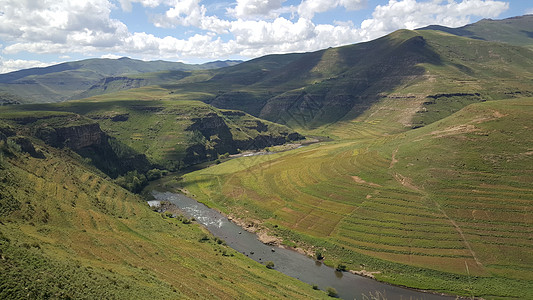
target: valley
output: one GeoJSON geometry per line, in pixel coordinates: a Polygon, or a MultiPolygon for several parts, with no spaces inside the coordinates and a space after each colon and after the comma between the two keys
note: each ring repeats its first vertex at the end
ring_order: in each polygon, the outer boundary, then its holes
{"type": "Polygon", "coordinates": [[[384,283],[440,294],[487,299],[527,299],[533,297],[533,60],[531,37],[524,33],[533,15],[497,21],[483,21],[461,28],[428,27],[421,30],[400,30],[372,41],[313,52],[269,55],[243,62],[221,62],[203,67],[178,65],[166,69],[164,62],[135,62],[122,58],[113,69],[97,60],[0,75],[0,151],[0,298],[66,298],[274,298],[311,299],[328,298],[326,283],[315,282],[321,290],[250,259],[190,217],[154,209],[145,204],[154,191],[180,193],[207,205],[276,245],[295,250],[336,269],[366,275],[384,283]],[[44,77],[77,79],[71,72],[98,72],[89,84],[57,87],[48,95],[33,87],[38,82],[42,88],[44,77]],[[494,24],[505,24],[506,40],[494,24]]]}

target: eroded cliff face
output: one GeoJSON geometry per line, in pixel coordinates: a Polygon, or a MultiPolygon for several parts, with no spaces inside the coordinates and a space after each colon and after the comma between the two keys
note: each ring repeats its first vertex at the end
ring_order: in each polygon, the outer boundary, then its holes
{"type": "Polygon", "coordinates": [[[63,127],[56,127],[48,126],[38,127],[35,132],[35,136],[42,140],[49,145],[58,148],[67,147],[76,151],[86,147],[94,146],[98,146],[102,144],[103,138],[105,135],[98,123],[94,123],[90,124],[86,124],[63,127]]]}
{"type": "MultiPolygon", "coordinates": [[[[241,150],[257,150],[276,145],[280,145],[292,141],[303,139],[304,137],[297,133],[289,130],[281,131],[269,131],[269,126],[273,126],[256,119],[250,120],[239,120],[235,122],[215,113],[209,113],[205,117],[190,119],[193,123],[185,130],[194,132],[196,137],[195,143],[186,149],[186,155],[183,161],[185,165],[189,165],[199,163],[211,159],[215,159],[218,155],[226,153],[233,154],[237,153],[241,150]]],[[[245,113],[223,112],[223,116],[244,117],[245,113]]]]}
{"type": "Polygon", "coordinates": [[[90,161],[94,166],[113,178],[134,170],[145,172],[153,167],[145,155],[137,152],[102,131],[99,124],[94,121],[76,114],[44,114],[28,115],[11,119],[14,125],[17,137],[14,141],[26,152],[35,157],[44,158],[42,154],[35,150],[29,137],[40,139],[47,145],[57,148],[69,148],[90,161]]]}

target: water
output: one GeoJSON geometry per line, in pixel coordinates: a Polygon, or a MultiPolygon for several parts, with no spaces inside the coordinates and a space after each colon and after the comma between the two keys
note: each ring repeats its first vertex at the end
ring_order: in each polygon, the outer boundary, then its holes
{"type": "Polygon", "coordinates": [[[247,231],[230,221],[217,211],[209,208],[193,199],[180,194],[153,191],[152,193],[157,201],[168,201],[177,206],[190,217],[194,217],[198,222],[206,227],[213,235],[226,241],[227,245],[236,250],[261,263],[272,261],[276,270],[310,284],[315,284],[324,291],[328,286],[336,289],[341,299],[362,299],[366,296],[380,294],[387,299],[423,299],[428,300],[453,299],[453,297],[425,293],[386,284],[365,277],[352,274],[348,272],[339,272],[325,265],[297,252],[278,247],[268,246],[259,241],[256,235],[247,231]]]}

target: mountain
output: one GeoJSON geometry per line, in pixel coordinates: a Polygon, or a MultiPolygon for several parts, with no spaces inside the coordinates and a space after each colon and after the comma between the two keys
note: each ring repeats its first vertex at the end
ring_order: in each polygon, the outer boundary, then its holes
{"type": "Polygon", "coordinates": [[[418,29],[421,30],[437,30],[460,36],[476,39],[491,41],[502,42],[519,46],[525,46],[529,48],[533,48],[533,15],[526,15],[500,20],[484,19],[472,24],[470,24],[457,28],[453,28],[437,25],[433,25],[418,29]]]}
{"type": "MultiPolygon", "coordinates": [[[[125,57],[118,59],[90,59],[60,64],[42,68],[34,68],[17,71],[0,75],[0,91],[22,97],[26,103],[31,102],[51,102],[64,101],[81,93],[108,77],[113,77],[171,70],[181,71],[190,70],[202,70],[213,69],[237,64],[241,61],[221,61],[211,62],[199,65],[190,65],[179,62],[157,61],[142,61],[125,57]]],[[[138,82],[136,87],[149,84],[138,82]]]]}
{"type": "MultiPolygon", "coordinates": [[[[400,30],[374,41],[312,52],[265,56],[236,65],[212,70],[167,70],[129,75],[113,74],[100,78],[76,95],[89,98],[58,103],[21,104],[23,96],[0,92],[7,105],[0,107],[0,257],[2,299],[30,293],[30,297],[79,297],[79,290],[90,290],[90,298],[162,297],[207,298],[213,290],[221,298],[314,298],[323,295],[253,264],[210,237],[206,243],[201,228],[149,210],[137,194],[151,178],[165,176],[158,186],[187,193],[243,223],[252,225],[287,246],[324,259],[325,264],[362,273],[393,284],[469,297],[526,299],[533,298],[532,216],[533,190],[532,182],[533,51],[526,46],[527,35],[513,33],[514,44],[462,36],[437,30],[400,30]],[[329,136],[325,141],[274,154],[225,159],[228,155],[246,149],[259,149],[303,138],[295,130],[308,135],[329,136]],[[201,162],[210,166],[193,172],[187,167],[201,162]]],[[[469,29],[478,36],[493,23],[484,21],[469,29]]],[[[525,17],[507,20],[513,24],[529,19],[525,17]]]]}
{"type": "MultiPolygon", "coordinates": [[[[387,99],[404,103],[414,109],[426,102],[445,104],[453,96],[453,103],[464,102],[460,105],[453,104],[448,110],[439,110],[439,118],[446,116],[470,103],[532,94],[530,79],[533,75],[533,58],[532,51],[524,47],[461,37],[440,31],[424,30],[415,31],[401,30],[374,41],[308,53],[272,55],[248,61],[238,65],[202,73],[195,73],[159,87],[176,97],[187,94],[186,99],[203,101],[219,108],[242,110],[255,116],[306,131],[312,131],[333,124],[347,122],[387,99]]],[[[401,131],[404,126],[421,126],[435,120],[429,118],[434,113],[419,114],[414,123],[404,119],[397,127],[401,131]]],[[[439,105],[425,105],[426,110],[437,109],[439,105]]]]}

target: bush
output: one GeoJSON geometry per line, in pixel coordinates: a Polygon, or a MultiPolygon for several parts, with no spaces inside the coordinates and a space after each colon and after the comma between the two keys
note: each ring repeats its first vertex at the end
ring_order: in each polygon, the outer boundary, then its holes
{"type": "Polygon", "coordinates": [[[314,290],[318,290],[319,289],[317,284],[313,284],[312,287],[314,290]]]}
{"type": "Polygon", "coordinates": [[[199,239],[198,241],[201,242],[206,242],[210,240],[210,238],[206,235],[208,234],[203,234],[199,239]]]}
{"type": "Polygon", "coordinates": [[[316,258],[317,260],[321,260],[325,258],[324,257],[322,253],[323,252],[318,251],[317,253],[316,251],[316,258]]]}
{"type": "Polygon", "coordinates": [[[328,296],[333,297],[338,297],[338,293],[335,288],[331,287],[329,287],[326,289],[328,296]]]}
{"type": "Polygon", "coordinates": [[[268,263],[267,261],[265,265],[266,267],[266,268],[270,269],[274,269],[275,266],[273,262],[272,261],[268,261],[268,263]]]}
{"type": "Polygon", "coordinates": [[[342,264],[338,264],[336,268],[337,271],[343,272],[347,270],[347,269],[346,265],[342,264]]]}
{"type": "Polygon", "coordinates": [[[149,170],[146,174],[147,180],[151,181],[159,179],[162,177],[162,171],[156,168],[149,170]]]}
{"type": "Polygon", "coordinates": [[[147,184],[147,180],[145,175],[144,174],[140,174],[135,170],[136,171],[131,171],[122,176],[119,176],[115,181],[117,184],[132,192],[137,193],[139,193],[147,184]]]}

